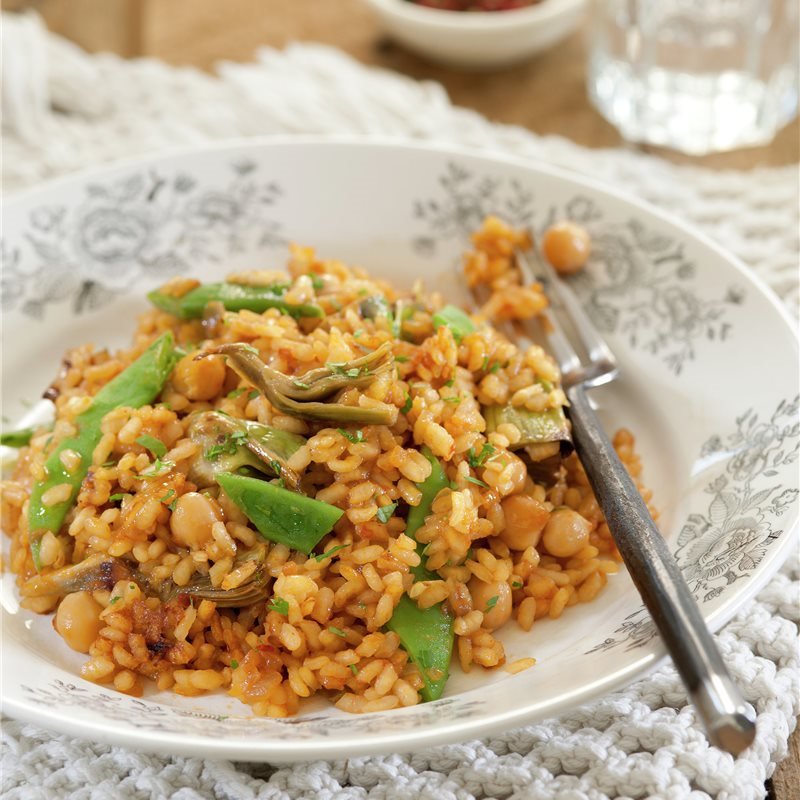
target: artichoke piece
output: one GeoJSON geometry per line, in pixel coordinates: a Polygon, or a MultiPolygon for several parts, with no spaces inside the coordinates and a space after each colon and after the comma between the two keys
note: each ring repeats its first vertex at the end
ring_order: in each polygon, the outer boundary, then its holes
{"type": "Polygon", "coordinates": [[[194,598],[213,601],[219,608],[235,608],[248,606],[267,598],[270,576],[264,566],[267,550],[266,545],[258,543],[252,548],[239,552],[234,563],[234,569],[252,561],[256,561],[256,568],[238,587],[227,589],[213,586],[209,576],[198,577],[185,586],[179,587],[170,580],[163,583],[158,592],[162,602],[166,602],[181,594],[187,594],[194,598]]]}
{"type": "Polygon", "coordinates": [[[234,472],[243,467],[249,467],[259,472],[273,474],[295,490],[299,488],[300,476],[287,465],[289,458],[307,441],[304,437],[248,420],[237,419],[218,411],[199,413],[190,425],[189,434],[191,440],[202,446],[202,454],[195,459],[188,476],[200,489],[216,484],[216,475],[222,472],[234,472]]]}
{"type": "Polygon", "coordinates": [[[324,367],[313,369],[300,376],[288,376],[263,363],[255,349],[245,344],[226,344],[201,353],[197,358],[218,354],[226,356],[231,367],[265,396],[280,413],[305,419],[385,425],[393,424],[397,416],[397,409],[393,406],[365,408],[324,401],[335,393],[348,388],[369,386],[378,376],[392,369],[391,344],[386,342],[375,350],[351,362],[329,363],[324,367]]]}
{"type": "Polygon", "coordinates": [[[359,304],[359,310],[362,318],[374,320],[380,317],[386,317],[391,323],[395,317],[386,299],[383,295],[378,294],[364,298],[359,304]]]}
{"type": "Polygon", "coordinates": [[[572,452],[571,429],[562,407],[552,408],[537,413],[521,407],[506,405],[484,407],[483,412],[487,425],[486,434],[496,431],[501,424],[513,424],[520,432],[521,436],[519,441],[512,445],[513,449],[524,449],[534,463],[559,455],[564,458],[572,452]]]}
{"type": "Polygon", "coordinates": [[[118,581],[124,580],[134,582],[148,595],[158,597],[163,602],[167,602],[180,594],[186,594],[195,598],[212,600],[219,607],[242,607],[266,598],[270,578],[263,565],[267,552],[265,544],[258,544],[249,550],[240,552],[233,566],[238,567],[248,561],[257,561],[256,569],[237,587],[230,589],[214,588],[208,576],[200,577],[185,586],[180,587],[170,580],[154,586],[148,577],[120,558],[101,554],[88,557],[78,564],[68,566],[43,575],[34,575],[21,588],[21,594],[25,597],[62,596],[79,591],[111,590],[118,581]]]}

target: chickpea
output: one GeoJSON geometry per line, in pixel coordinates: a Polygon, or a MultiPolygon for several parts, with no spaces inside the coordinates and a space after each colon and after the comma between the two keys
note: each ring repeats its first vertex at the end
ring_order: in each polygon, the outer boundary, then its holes
{"type": "Polygon", "coordinates": [[[216,503],[204,495],[196,492],[188,492],[180,497],[170,518],[170,527],[175,543],[183,547],[198,550],[203,548],[212,538],[212,527],[215,522],[222,520],[222,515],[216,503]]]}
{"type": "Polygon", "coordinates": [[[566,507],[561,507],[553,511],[543,533],[543,544],[548,553],[554,556],[564,558],[573,556],[589,543],[589,536],[592,529],[592,523],[573,510],[566,507]]]}
{"type": "Polygon", "coordinates": [[[473,577],[468,585],[473,602],[473,609],[483,612],[484,616],[482,627],[490,631],[499,628],[510,619],[512,611],[512,595],[511,590],[507,582],[503,581],[487,583],[473,577]]]}
{"type": "Polygon", "coordinates": [[[547,259],[559,273],[567,275],[576,273],[584,267],[588,259],[591,249],[591,244],[589,234],[583,227],[568,221],[564,221],[552,225],[545,231],[542,242],[542,248],[547,259]]]}
{"type": "Polygon", "coordinates": [[[222,358],[218,356],[210,356],[199,359],[195,359],[195,354],[189,353],[180,360],[175,367],[172,377],[172,384],[179,393],[184,395],[190,400],[196,401],[211,400],[221,392],[226,376],[226,367],[222,358]]]}
{"type": "Polygon", "coordinates": [[[538,543],[543,530],[550,517],[550,512],[539,502],[530,496],[519,494],[506,497],[501,504],[505,519],[505,527],[498,537],[511,549],[518,551],[523,551],[530,546],[536,547],[538,543]]]}
{"type": "Polygon", "coordinates": [[[101,605],[95,601],[90,592],[81,591],[66,595],[58,607],[54,624],[56,629],[70,648],[82,653],[88,653],[90,647],[97,638],[104,625],[99,616],[103,609],[101,605]]]}

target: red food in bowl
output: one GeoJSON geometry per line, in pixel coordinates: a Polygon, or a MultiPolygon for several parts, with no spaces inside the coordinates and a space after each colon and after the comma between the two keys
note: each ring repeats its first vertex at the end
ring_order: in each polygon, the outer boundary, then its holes
{"type": "Polygon", "coordinates": [[[439,10],[477,12],[508,11],[536,5],[541,0],[407,0],[418,5],[439,10]]]}

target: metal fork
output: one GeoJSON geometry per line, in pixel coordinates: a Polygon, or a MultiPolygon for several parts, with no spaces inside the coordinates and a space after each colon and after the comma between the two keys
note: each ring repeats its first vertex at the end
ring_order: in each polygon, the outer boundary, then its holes
{"type": "Polygon", "coordinates": [[[619,373],[614,355],[595,329],[572,290],[544,259],[535,254],[535,266],[523,253],[517,252],[517,263],[524,281],[538,280],[551,302],[542,325],[551,352],[562,370],[562,384],[570,405],[568,410],[575,447],[616,544],[632,579],[647,608],[686,687],[711,744],[737,756],[753,742],[755,735],[755,713],[733,682],[682,574],[630,476],[615,452],[589,401],[587,390],[613,380],[619,373]],[[573,332],[587,353],[582,360],[565,334],[560,321],[573,332]]]}

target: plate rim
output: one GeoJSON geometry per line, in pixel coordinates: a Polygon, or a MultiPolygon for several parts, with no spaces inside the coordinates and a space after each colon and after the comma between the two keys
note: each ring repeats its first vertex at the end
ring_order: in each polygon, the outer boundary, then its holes
{"type": "MultiPolygon", "coordinates": [[[[465,720],[455,719],[432,728],[376,734],[363,733],[349,736],[345,744],[316,737],[305,740],[262,740],[211,738],[205,735],[135,728],[116,730],[111,719],[83,721],[78,717],[70,718],[65,707],[40,707],[22,697],[8,697],[2,680],[3,713],[68,735],[80,735],[102,743],[121,745],[150,753],[166,745],[170,754],[258,761],[295,761],[342,758],[351,755],[385,754],[485,736],[542,719],[559,716],[587,702],[596,701],[644,677],[669,660],[660,638],[655,638],[639,658],[618,670],[555,701],[547,700],[496,715],[465,720]]],[[[205,154],[290,148],[340,147],[380,151],[403,150],[496,163],[553,178],[626,204],[632,212],[656,218],[704,246],[758,290],[784,324],[796,353],[800,347],[800,338],[790,314],[773,290],[738,258],[692,224],[628,192],[572,170],[536,159],[504,154],[491,150],[385,136],[329,136],[311,135],[246,137],[199,144],[191,147],[176,147],[116,160],[64,175],[7,195],[2,210],[2,219],[35,199],[74,183],[81,184],[97,177],[107,179],[123,171],[205,154]]],[[[703,617],[711,632],[717,632],[763,589],[785,562],[800,532],[798,519],[776,545],[769,561],[730,599],[703,617]]],[[[76,674],[70,679],[98,688],[76,674]]],[[[404,713],[402,709],[391,712],[395,715],[404,713]]],[[[145,696],[141,702],[154,702],[145,696]]]]}

